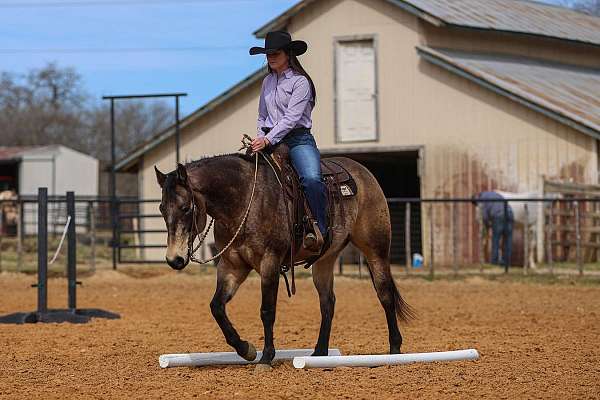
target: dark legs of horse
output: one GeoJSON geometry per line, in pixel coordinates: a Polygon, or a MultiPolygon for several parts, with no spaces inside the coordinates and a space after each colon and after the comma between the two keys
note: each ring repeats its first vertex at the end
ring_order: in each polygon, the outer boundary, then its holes
{"type": "MultiPolygon", "coordinates": [[[[384,309],[388,328],[390,354],[399,354],[402,343],[402,337],[398,325],[396,311],[396,301],[397,289],[390,272],[389,275],[374,274],[374,270],[370,270],[373,282],[379,299],[384,309]]],[[[374,265],[379,264],[383,264],[383,260],[369,260],[368,262],[374,265]]]]}
{"type": "Polygon", "coordinates": [[[389,265],[389,263],[380,258],[376,257],[369,258],[367,255],[367,261],[369,266],[369,270],[378,298],[384,309],[388,326],[390,354],[396,354],[400,353],[400,349],[402,342],[402,337],[398,327],[397,316],[397,311],[399,294],[392,277],[389,265]]]}
{"type": "Polygon", "coordinates": [[[390,354],[395,354],[400,353],[400,349],[402,342],[402,337],[398,326],[397,317],[407,320],[411,313],[409,308],[400,295],[393,279],[391,272],[389,258],[389,253],[390,233],[386,230],[377,230],[377,224],[364,224],[362,229],[355,233],[351,240],[363,253],[366,257],[373,284],[380,302],[385,312],[388,328],[389,338],[390,354]],[[365,232],[370,227],[375,227],[374,232],[365,232]]]}
{"type": "Polygon", "coordinates": [[[224,259],[221,259],[217,268],[217,286],[216,291],[210,305],[212,314],[222,331],[227,343],[235,349],[238,354],[246,360],[251,361],[256,358],[256,350],[251,343],[242,340],[228,318],[225,309],[226,303],[230,301],[241,284],[246,278],[251,269],[231,267],[224,259]]]}
{"type": "Polygon", "coordinates": [[[313,356],[326,356],[328,353],[330,335],[335,306],[335,296],[333,288],[333,265],[336,257],[330,257],[318,261],[312,268],[313,281],[319,296],[321,315],[321,324],[317,343],[314,351],[313,356]]]}
{"type": "Polygon", "coordinates": [[[262,300],[260,312],[264,330],[264,346],[262,356],[258,364],[265,364],[269,365],[275,356],[275,351],[273,334],[273,330],[276,314],[276,307],[278,291],[279,277],[279,273],[277,260],[272,256],[265,254],[261,262],[260,272],[261,278],[261,288],[262,300]]]}

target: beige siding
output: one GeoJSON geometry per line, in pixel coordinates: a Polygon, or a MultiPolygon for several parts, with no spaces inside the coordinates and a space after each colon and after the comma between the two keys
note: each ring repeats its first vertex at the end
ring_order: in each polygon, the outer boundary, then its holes
{"type": "MultiPolygon", "coordinates": [[[[567,179],[585,183],[597,183],[597,161],[595,141],[581,133],[419,58],[414,47],[423,44],[434,46],[508,53],[590,65],[594,56],[585,52],[577,45],[559,44],[555,41],[485,33],[441,30],[421,22],[417,18],[386,2],[375,0],[323,0],[309,5],[291,21],[288,27],[293,36],[309,42],[309,52],[300,59],[315,81],[318,94],[317,106],[313,114],[314,125],[313,132],[322,151],[345,149],[381,149],[424,146],[424,167],[421,192],[423,197],[469,197],[475,192],[486,189],[521,191],[539,190],[542,176],[567,179]],[[378,88],[378,113],[379,141],[345,144],[335,142],[334,73],[334,38],[370,34],[375,37],[378,88]]],[[[237,150],[241,133],[254,133],[260,83],[255,83],[185,129],[182,134],[182,154],[185,159],[237,150]]],[[[174,142],[170,140],[144,155],[142,175],[144,197],[151,198],[160,196],[153,169],[154,164],[166,172],[174,168],[174,142]]],[[[452,261],[451,216],[452,206],[435,206],[436,261],[447,264],[452,261]]],[[[459,261],[477,259],[476,230],[472,205],[459,206],[459,261]]],[[[423,209],[423,248],[429,260],[428,223],[423,209]]],[[[164,237],[146,237],[146,243],[165,243],[164,237]]],[[[165,226],[161,220],[147,223],[153,227],[165,226]]]]}

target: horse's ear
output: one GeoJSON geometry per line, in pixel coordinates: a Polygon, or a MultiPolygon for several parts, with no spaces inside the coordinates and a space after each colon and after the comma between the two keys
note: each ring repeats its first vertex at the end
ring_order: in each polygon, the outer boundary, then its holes
{"type": "Polygon", "coordinates": [[[177,168],[176,170],[178,179],[182,182],[187,183],[187,178],[188,180],[187,174],[187,170],[185,166],[183,164],[179,163],[177,164],[177,168]]]}
{"type": "Polygon", "coordinates": [[[164,183],[166,179],[166,175],[161,172],[155,165],[154,167],[155,171],[157,180],[158,183],[161,188],[164,186],[164,183]]]}

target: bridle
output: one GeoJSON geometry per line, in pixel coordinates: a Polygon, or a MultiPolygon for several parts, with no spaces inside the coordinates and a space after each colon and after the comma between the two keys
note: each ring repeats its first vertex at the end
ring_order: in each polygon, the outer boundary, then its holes
{"type": "MultiPolygon", "coordinates": [[[[258,165],[259,153],[267,163],[271,167],[280,186],[283,194],[284,187],[275,168],[267,156],[261,151],[254,153],[255,163],[254,180],[250,200],[243,218],[234,235],[225,247],[214,256],[206,260],[200,259],[195,256],[196,251],[200,248],[207,236],[214,223],[214,218],[212,218],[206,229],[200,234],[197,224],[197,212],[198,208],[195,201],[192,189],[186,181],[187,189],[192,193],[191,206],[193,225],[188,238],[188,256],[189,260],[200,264],[205,264],[221,256],[233,243],[239,234],[247,219],[253,201],[257,180],[258,165]],[[194,247],[194,241],[198,235],[200,238],[198,244],[194,247]]],[[[280,266],[280,273],[284,278],[289,298],[295,293],[295,289],[293,257],[293,250],[290,253],[290,266],[280,266]],[[292,284],[291,291],[286,273],[291,267],[292,273],[292,284]]],[[[239,150],[247,149],[251,147],[252,138],[247,135],[243,135],[242,146],[239,150]]],[[[289,225],[291,230],[291,222],[288,210],[286,204],[285,209],[289,225]]]]}
{"type": "MultiPolygon", "coordinates": [[[[257,181],[258,161],[258,153],[254,153],[255,161],[255,165],[254,178],[250,200],[242,220],[234,235],[226,246],[214,256],[206,260],[204,260],[195,256],[195,252],[200,248],[207,236],[214,222],[214,218],[211,217],[211,221],[205,231],[200,234],[197,225],[197,212],[198,208],[193,195],[193,191],[186,181],[187,188],[192,194],[191,205],[193,225],[188,238],[188,254],[189,260],[201,264],[205,264],[221,256],[233,243],[239,234],[247,219],[253,200],[257,181]],[[198,243],[194,248],[194,242],[197,236],[201,236],[198,243]]],[[[244,135],[242,142],[242,149],[250,147],[251,138],[248,135],[244,135]]]]}

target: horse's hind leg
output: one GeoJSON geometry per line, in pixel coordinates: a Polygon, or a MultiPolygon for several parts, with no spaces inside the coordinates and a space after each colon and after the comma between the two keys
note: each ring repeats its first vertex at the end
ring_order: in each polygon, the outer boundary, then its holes
{"type": "Polygon", "coordinates": [[[216,291],[210,304],[212,314],[222,331],[228,344],[233,347],[240,356],[249,361],[253,361],[256,357],[256,349],[251,343],[242,340],[227,316],[225,308],[226,303],[230,301],[241,284],[246,278],[251,269],[245,266],[241,267],[236,267],[221,258],[217,268],[217,286],[216,291]]]}
{"type": "Polygon", "coordinates": [[[333,274],[334,264],[337,254],[320,260],[312,266],[312,271],[313,281],[319,296],[321,315],[321,322],[318,340],[314,351],[313,356],[324,356],[328,355],[329,341],[335,305],[335,297],[333,287],[333,274]]]}
{"type": "Polygon", "coordinates": [[[351,238],[352,243],[364,254],[367,260],[369,270],[378,298],[384,309],[388,326],[390,353],[393,354],[400,353],[400,349],[402,342],[402,337],[398,327],[397,316],[406,321],[411,315],[410,309],[401,296],[396,286],[391,273],[389,258],[389,248],[391,235],[389,231],[380,225],[374,224],[363,224],[359,229],[355,229],[351,238]],[[368,229],[372,227],[375,229],[368,229]]]}

